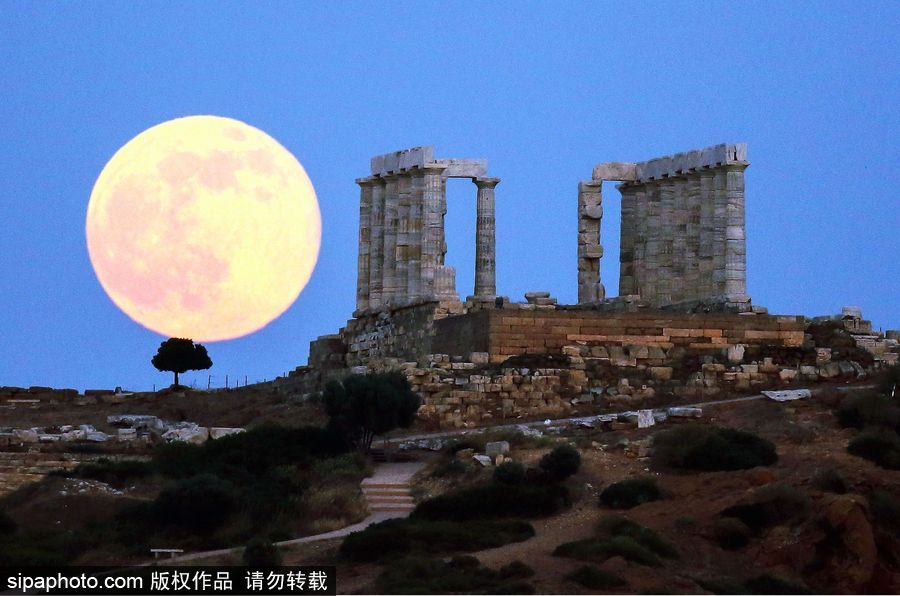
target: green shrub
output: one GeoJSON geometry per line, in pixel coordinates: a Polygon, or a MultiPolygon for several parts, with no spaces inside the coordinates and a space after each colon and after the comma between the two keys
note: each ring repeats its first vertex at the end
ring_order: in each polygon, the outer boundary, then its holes
{"type": "Polygon", "coordinates": [[[554,555],[589,561],[601,562],[613,556],[619,556],[637,563],[650,566],[661,566],[660,557],[669,558],[678,558],[677,550],[670,544],[665,541],[654,531],[620,516],[610,516],[601,520],[599,527],[602,537],[590,538],[559,545],[554,551],[554,555]]]}
{"type": "Polygon", "coordinates": [[[883,527],[897,536],[900,536],[900,499],[890,493],[883,491],[875,490],[870,499],[870,505],[873,519],[879,527],[883,527]]]}
{"type": "Polygon", "coordinates": [[[797,489],[786,485],[770,485],[762,488],[755,492],[747,502],[734,505],[725,509],[720,513],[724,517],[736,518],[745,524],[752,532],[757,533],[764,529],[772,526],[789,522],[805,516],[809,512],[810,504],[809,497],[797,489]]]}
{"type": "Polygon", "coordinates": [[[752,594],[770,594],[774,595],[783,594],[811,594],[812,592],[804,586],[778,577],[767,574],[764,574],[748,580],[744,583],[747,593],[752,594]]]}
{"type": "Polygon", "coordinates": [[[493,475],[494,480],[502,484],[515,486],[523,484],[526,479],[526,472],[524,467],[521,463],[509,461],[497,466],[493,475]]]}
{"type": "Polygon", "coordinates": [[[601,502],[608,507],[616,509],[629,509],[644,503],[659,500],[662,495],[657,485],[655,478],[647,477],[621,481],[608,486],[600,495],[601,502]]]}
{"type": "Polygon", "coordinates": [[[501,578],[506,579],[525,579],[535,575],[534,569],[519,560],[515,560],[500,568],[498,572],[501,578]]]}
{"type": "Polygon", "coordinates": [[[281,553],[276,545],[266,538],[262,537],[255,537],[248,542],[244,549],[242,558],[245,565],[249,567],[258,568],[270,568],[280,566],[282,561],[281,553]]]}
{"type": "Polygon", "coordinates": [[[437,554],[458,551],[474,551],[526,540],[534,535],[534,528],[525,521],[472,521],[461,523],[446,521],[430,521],[410,518],[390,520],[376,524],[346,537],[340,548],[341,557],[357,562],[366,562],[399,557],[412,553],[437,554]]]}
{"type": "Polygon", "coordinates": [[[572,445],[566,444],[557,446],[547,454],[543,456],[539,463],[540,468],[550,480],[558,482],[564,480],[577,472],[581,464],[581,457],[579,451],[572,445]]]}
{"type": "Polygon", "coordinates": [[[602,519],[598,525],[601,533],[612,536],[626,536],[634,539],[642,546],[649,549],[656,554],[665,558],[675,559],[679,558],[677,550],[670,544],[661,538],[654,530],[642,526],[621,516],[613,515],[602,519]]]}
{"type": "Polygon", "coordinates": [[[767,440],[752,434],[735,429],[696,424],[689,424],[658,432],[654,437],[654,447],[653,458],[656,463],[670,467],[702,471],[730,471],[774,464],[777,460],[777,453],[774,444],[767,440]]]}
{"type": "Polygon", "coordinates": [[[420,503],[412,513],[412,517],[433,520],[445,520],[462,521],[476,519],[509,518],[515,517],[524,518],[545,517],[556,513],[570,506],[571,502],[568,491],[564,486],[549,484],[526,484],[515,486],[492,483],[442,495],[420,503]]]}
{"type": "Polygon", "coordinates": [[[72,477],[97,480],[115,486],[121,486],[135,479],[147,477],[153,473],[153,466],[148,462],[130,460],[112,461],[102,457],[98,462],[80,464],[66,475],[72,477]]]}
{"type": "Polygon", "coordinates": [[[635,540],[627,536],[615,536],[607,539],[590,538],[561,544],[554,550],[553,555],[587,561],[602,562],[611,557],[620,556],[630,561],[643,565],[657,567],[662,564],[658,556],[648,549],[642,546],[635,540]]]}
{"type": "Polygon", "coordinates": [[[895,432],[885,429],[871,429],[862,432],[851,440],[847,449],[849,453],[876,463],[880,467],[893,470],[900,469],[900,437],[895,432]]]}
{"type": "Polygon", "coordinates": [[[824,468],[816,471],[812,478],[813,485],[823,491],[838,494],[844,494],[848,492],[850,486],[846,479],[836,470],[832,468],[824,468]]]}
{"type": "Polygon", "coordinates": [[[390,562],[384,569],[376,581],[377,592],[385,594],[443,594],[466,593],[506,594],[534,594],[533,586],[514,577],[503,577],[502,573],[481,566],[475,557],[457,557],[448,562],[433,559],[417,558],[406,558],[390,562]]]}
{"type": "Polygon", "coordinates": [[[896,397],[900,396],[900,363],[883,371],[878,377],[878,391],[884,395],[890,397],[896,397]]]}
{"type": "Polygon", "coordinates": [[[566,578],[584,587],[592,589],[608,589],[626,585],[626,581],[617,575],[603,571],[593,566],[585,565],[568,574],[566,578]]]}
{"type": "Polygon", "coordinates": [[[863,428],[871,426],[883,426],[896,429],[900,420],[900,408],[895,401],[885,395],[875,392],[848,396],[843,399],[835,413],[841,426],[846,427],[863,428]]]}
{"type": "Polygon", "coordinates": [[[179,481],[174,485],[163,490],[154,502],[154,513],[156,518],[163,523],[171,523],[203,533],[209,533],[221,526],[235,508],[236,500],[233,484],[211,474],[203,474],[188,479],[179,481]]]}
{"type": "Polygon", "coordinates": [[[467,470],[466,464],[456,457],[453,457],[436,466],[431,476],[435,478],[440,478],[464,474],[467,470]]]}
{"type": "Polygon", "coordinates": [[[752,532],[748,526],[739,519],[731,517],[726,517],[716,520],[713,529],[714,536],[716,541],[723,549],[730,550],[737,550],[745,546],[749,543],[752,532]]]}
{"type": "Polygon", "coordinates": [[[7,535],[15,533],[18,527],[18,525],[4,510],[0,510],[0,535],[7,535]]]}

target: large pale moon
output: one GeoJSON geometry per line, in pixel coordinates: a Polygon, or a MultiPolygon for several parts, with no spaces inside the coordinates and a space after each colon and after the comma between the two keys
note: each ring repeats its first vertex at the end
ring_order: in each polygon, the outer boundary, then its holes
{"type": "Polygon", "coordinates": [[[87,211],[86,233],[89,256],[99,281],[111,300],[137,323],[164,336],[190,338],[200,342],[239,338],[262,328],[288,309],[308,282],[317,261],[321,236],[321,220],[316,194],[307,173],[293,155],[267,134],[241,121],[213,116],[192,116],[168,121],[146,130],[124,145],[104,167],[94,186],[87,211]]]}

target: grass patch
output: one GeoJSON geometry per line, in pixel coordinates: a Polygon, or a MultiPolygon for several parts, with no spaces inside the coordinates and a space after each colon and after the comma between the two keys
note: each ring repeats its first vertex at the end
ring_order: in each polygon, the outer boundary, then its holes
{"type": "Polygon", "coordinates": [[[585,565],[568,574],[566,578],[584,587],[592,589],[608,589],[623,586],[627,584],[626,580],[614,574],[606,572],[590,565],[585,565]]]}
{"type": "Polygon", "coordinates": [[[469,552],[526,540],[534,535],[534,529],[529,523],[521,521],[469,521],[465,523],[446,521],[432,521],[411,519],[388,520],[371,526],[359,532],[347,536],[340,548],[341,556],[354,562],[366,562],[401,557],[411,553],[424,554],[440,554],[452,552],[469,552]]]}
{"type": "Polygon", "coordinates": [[[657,485],[656,478],[646,477],[617,482],[607,487],[600,495],[600,500],[602,504],[614,509],[630,509],[644,503],[658,500],[663,496],[657,485]]]}
{"type": "Polygon", "coordinates": [[[571,506],[571,499],[565,487],[553,484],[527,484],[512,486],[496,483],[492,483],[442,495],[420,503],[412,513],[413,518],[432,520],[443,520],[462,521],[480,519],[517,518],[534,518],[552,515],[571,506]]]}
{"type": "Polygon", "coordinates": [[[774,443],[750,433],[734,429],[698,424],[688,424],[658,432],[654,437],[654,447],[653,458],[655,463],[668,467],[700,471],[730,471],[774,464],[778,458],[774,443]]]}
{"type": "Polygon", "coordinates": [[[869,460],[883,468],[894,470],[900,469],[900,437],[896,432],[885,429],[869,429],[854,437],[848,444],[847,451],[851,454],[869,460]]]}

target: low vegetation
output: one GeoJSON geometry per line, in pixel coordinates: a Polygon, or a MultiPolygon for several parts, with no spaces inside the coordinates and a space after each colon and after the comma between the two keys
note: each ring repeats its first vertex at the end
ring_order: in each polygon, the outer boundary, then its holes
{"type": "Polygon", "coordinates": [[[785,485],[770,485],[757,490],[747,501],[731,506],[723,510],[720,515],[725,518],[734,518],[743,523],[752,533],[757,534],[771,526],[786,524],[802,519],[809,513],[811,505],[809,497],[798,489],[785,485]]]}
{"type": "Polygon", "coordinates": [[[730,550],[737,550],[749,544],[753,531],[742,521],[734,517],[724,517],[717,520],[713,527],[713,532],[715,540],[723,549],[730,550]]]}
{"type": "Polygon", "coordinates": [[[442,554],[456,552],[470,552],[526,540],[534,536],[534,528],[528,522],[511,520],[489,520],[460,522],[444,521],[433,521],[410,518],[387,520],[350,535],[343,542],[339,550],[342,557],[355,562],[369,562],[401,557],[411,554],[442,554]]]}
{"type": "Polygon", "coordinates": [[[146,557],[150,548],[162,546],[190,549],[216,548],[245,543],[256,535],[268,540],[287,539],[314,528],[304,527],[304,520],[310,517],[333,519],[340,526],[360,520],[366,512],[357,491],[360,482],[371,470],[363,458],[346,453],[347,445],[332,431],[315,428],[262,427],[198,445],[180,443],[163,444],[154,449],[150,462],[120,462],[101,460],[58,475],[98,480],[120,487],[138,485],[157,496],[149,500],[117,499],[108,514],[67,532],[47,532],[22,524],[7,537],[17,546],[6,550],[0,543],[0,558],[8,564],[66,564],[77,561],[85,553],[99,548],[119,556],[146,557]],[[325,502],[316,498],[331,490],[325,502]]]}
{"type": "Polygon", "coordinates": [[[843,427],[849,427],[861,429],[869,427],[883,427],[896,430],[900,424],[900,407],[897,402],[887,395],[874,392],[868,392],[863,394],[847,396],[841,401],[835,413],[839,423],[843,427]]]}
{"type": "Polygon", "coordinates": [[[654,477],[645,477],[621,481],[610,485],[600,494],[600,500],[603,505],[615,509],[630,509],[644,503],[658,500],[663,496],[654,477]]]}
{"type": "Polygon", "coordinates": [[[662,565],[662,558],[671,559],[679,558],[678,552],[673,546],[661,538],[655,531],[618,516],[611,516],[601,521],[599,528],[600,536],[561,544],[554,551],[553,555],[600,563],[611,557],[620,556],[630,561],[643,565],[657,567],[662,565]]]}
{"type": "Polygon", "coordinates": [[[873,428],[860,433],[849,442],[847,449],[850,454],[869,460],[881,467],[892,470],[900,469],[900,436],[893,430],[873,428]]]}
{"type": "Polygon", "coordinates": [[[542,457],[539,463],[540,468],[548,479],[552,482],[560,482],[575,474],[579,470],[581,463],[581,457],[579,451],[574,445],[564,444],[556,447],[542,457]]]}
{"type": "Polygon", "coordinates": [[[654,437],[654,447],[653,456],[655,464],[673,468],[700,471],[731,471],[775,464],[778,458],[774,443],[750,433],[734,429],[698,424],[689,424],[658,432],[654,437]]]}
{"type": "Polygon", "coordinates": [[[386,566],[374,584],[380,594],[435,594],[476,593],[499,594],[531,594],[535,592],[533,586],[524,580],[533,575],[534,571],[523,563],[516,561],[497,570],[490,569],[481,565],[477,558],[469,556],[459,556],[445,562],[440,560],[416,557],[397,560],[386,566]]]}
{"type": "Polygon", "coordinates": [[[536,518],[550,516],[571,506],[571,498],[566,487],[555,484],[533,483],[519,485],[513,489],[506,485],[496,482],[448,493],[420,503],[412,513],[412,517],[420,519],[462,521],[481,519],[517,518],[536,518]]]}
{"type": "Polygon", "coordinates": [[[568,574],[566,578],[584,587],[591,589],[600,589],[605,590],[622,586],[627,584],[626,580],[612,573],[606,572],[594,566],[585,565],[568,574]]]}
{"type": "Polygon", "coordinates": [[[272,568],[280,566],[282,562],[281,554],[277,546],[268,539],[264,537],[255,537],[246,544],[242,556],[243,563],[249,567],[258,568],[272,568]]]}
{"type": "Polygon", "coordinates": [[[850,484],[839,471],[833,468],[824,468],[816,471],[812,478],[812,482],[815,487],[823,491],[838,494],[846,494],[850,489],[850,484]]]}
{"type": "Polygon", "coordinates": [[[696,583],[705,590],[714,594],[798,594],[809,594],[813,593],[805,586],[773,575],[763,574],[744,581],[720,578],[714,579],[696,579],[696,583]]]}

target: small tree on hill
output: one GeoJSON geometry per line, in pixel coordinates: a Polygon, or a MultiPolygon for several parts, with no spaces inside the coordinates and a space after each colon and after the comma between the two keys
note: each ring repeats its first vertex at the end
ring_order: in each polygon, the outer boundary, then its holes
{"type": "Polygon", "coordinates": [[[213,365],[205,347],[200,344],[195,344],[191,339],[179,338],[170,338],[160,344],[157,354],[152,358],[151,363],[160,371],[174,372],[174,386],[178,386],[178,375],[189,370],[201,370],[208,369],[213,365]]]}
{"type": "Polygon", "coordinates": [[[330,426],[340,432],[351,446],[363,453],[368,453],[375,435],[382,434],[397,428],[408,428],[412,423],[420,404],[420,397],[413,392],[407,379],[397,371],[377,374],[349,376],[342,381],[332,381],[327,385],[323,394],[323,399],[330,426]]]}

